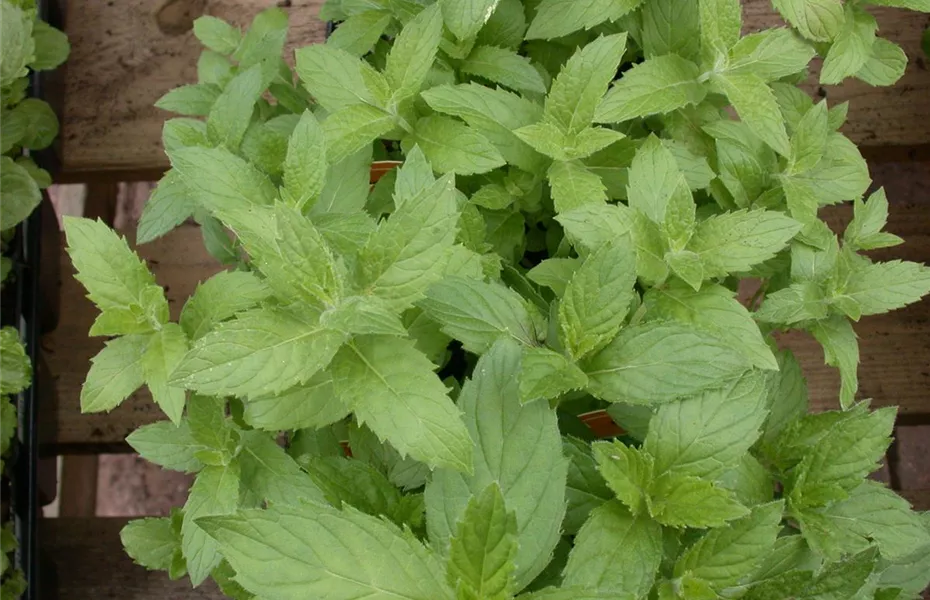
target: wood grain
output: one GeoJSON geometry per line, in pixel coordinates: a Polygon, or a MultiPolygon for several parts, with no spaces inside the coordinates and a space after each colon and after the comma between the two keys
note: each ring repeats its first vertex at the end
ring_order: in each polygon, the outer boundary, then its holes
{"type": "Polygon", "coordinates": [[[155,101],[172,88],[196,81],[196,63],[202,48],[191,32],[193,18],[204,14],[220,17],[239,26],[246,26],[255,14],[268,7],[282,5],[289,14],[290,26],[286,56],[292,56],[294,48],[323,41],[326,26],[316,17],[323,0],[139,0],[66,0],[65,26],[72,48],[65,74],[61,143],[61,182],[107,179],[112,181],[155,180],[168,165],[161,144],[162,124],[169,114],[154,107],[155,101]]]}
{"type": "Polygon", "coordinates": [[[119,536],[120,529],[129,521],[124,518],[59,518],[40,520],[39,545],[54,569],[54,574],[43,568],[41,581],[43,597],[58,600],[218,600],[225,598],[210,579],[194,590],[187,577],[172,582],[164,571],[150,571],[134,563],[124,552],[119,536]]]}
{"type": "MultiPolygon", "coordinates": [[[[138,426],[166,418],[153,403],[147,389],[143,388],[112,412],[84,415],[80,413],[80,389],[89,367],[89,361],[103,346],[102,338],[88,338],[87,333],[98,312],[84,296],[84,289],[71,275],[73,271],[67,256],[63,255],[62,304],[67,307],[57,330],[43,339],[43,347],[59,400],[59,408],[55,413],[53,441],[46,448],[47,452],[97,453],[103,450],[125,450],[124,438],[138,426]]],[[[900,405],[900,415],[929,415],[930,408],[930,302],[924,301],[887,315],[867,317],[855,326],[861,344],[860,397],[873,399],[873,406],[900,405]]],[[[188,224],[152,243],[138,248],[139,253],[150,265],[158,282],[166,288],[173,317],[177,316],[184,302],[198,283],[222,268],[203,249],[199,228],[188,224]]],[[[821,347],[808,334],[792,333],[780,336],[782,345],[793,350],[801,363],[809,385],[813,410],[825,410],[838,407],[839,376],[835,369],[825,366],[821,347]]],[[[902,246],[873,253],[876,258],[886,260],[893,258],[930,262],[930,203],[894,203],[888,229],[908,240],[902,246]]],[[[834,228],[841,229],[850,218],[850,206],[828,209],[825,216],[834,228]]]]}
{"type": "MultiPolygon", "coordinates": [[[[124,0],[68,0],[65,26],[73,48],[65,73],[61,145],[61,182],[105,179],[121,181],[157,179],[168,165],[161,143],[162,124],[169,114],[152,106],[167,90],[196,80],[196,62],[201,48],[190,30],[192,19],[202,14],[215,15],[245,26],[259,10],[277,4],[274,0],[124,0]]],[[[850,100],[849,120],[844,130],[872,159],[883,159],[930,155],[930,76],[920,48],[920,35],[930,21],[926,14],[880,7],[874,11],[880,25],[880,34],[902,45],[911,60],[906,73],[894,88],[875,88],[851,79],[842,85],[821,87],[815,82],[819,66],[815,65],[805,89],[814,97],[826,95],[831,105],[850,100]]],[[[316,17],[323,0],[288,0],[287,4],[291,25],[286,56],[292,56],[294,48],[324,41],[324,24],[316,17]]],[[[772,11],[770,0],[744,0],[744,30],[748,32],[783,24],[779,16],[772,11]]]]}

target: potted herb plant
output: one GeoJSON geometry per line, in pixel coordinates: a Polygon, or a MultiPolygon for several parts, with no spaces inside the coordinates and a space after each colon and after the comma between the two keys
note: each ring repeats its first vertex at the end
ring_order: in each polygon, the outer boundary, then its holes
{"type": "Polygon", "coordinates": [[[601,598],[914,598],[927,583],[930,528],[905,500],[866,476],[876,469],[890,441],[896,411],[856,400],[858,348],[851,321],[916,302],[930,290],[930,269],[912,262],[875,262],[862,252],[902,241],[884,229],[889,204],[881,190],[863,198],[871,181],[864,159],[840,131],[847,107],[815,103],[795,86],[817,54],[824,58],[821,81],[834,84],[853,76],[874,85],[891,85],[907,62],[901,49],[876,35],[876,23],[859,3],[776,1],[789,26],[741,36],[741,4],[734,0],[379,2],[328,2],[320,18],[342,22],[326,44],[297,49],[295,75],[281,59],[288,19],[277,8],[260,14],[245,33],[213,17],[198,18],[193,31],[207,47],[198,63],[199,82],[168,93],[159,105],[189,116],[166,121],[164,139],[171,166],[143,213],[138,241],[154,239],[192,216],[202,222],[207,248],[234,267],[202,282],[173,323],[163,291],[127,243],[100,222],[67,220],[68,252],[100,313],[90,334],[113,336],[93,362],[81,396],[84,411],[110,410],[144,384],[170,419],[141,428],[127,440],[143,457],[164,467],[197,474],[187,503],[170,517],[134,521],[121,532],[126,551],[140,564],[199,584],[211,576],[233,598],[524,598],[538,600],[601,598]],[[789,352],[778,351],[771,334],[788,328],[808,331],[841,373],[840,410],[810,415],[801,367],[789,352]],[[605,408],[626,434],[597,441],[576,415],[605,408]],[[822,206],[852,201],[855,218],[840,235],[817,218],[822,206]],[[371,161],[399,146],[404,164],[369,189],[371,161]],[[736,292],[743,279],[762,279],[761,291],[743,305],[736,292]]]}
{"type": "Polygon", "coordinates": [[[10,256],[21,226],[42,201],[44,189],[52,183],[49,173],[37,165],[29,153],[47,148],[58,134],[58,121],[54,112],[44,100],[29,96],[31,72],[50,70],[60,65],[68,55],[69,45],[63,33],[39,19],[35,2],[0,0],[0,42],[2,49],[0,56],[0,251],[0,291],[3,307],[3,326],[0,330],[0,470],[3,492],[0,539],[0,594],[4,600],[19,598],[25,589],[26,580],[12,554],[18,545],[14,531],[9,502],[14,481],[12,471],[13,461],[36,460],[36,456],[16,456],[17,420],[16,404],[21,392],[31,385],[32,369],[29,356],[20,338],[16,291],[24,256],[10,256]]]}

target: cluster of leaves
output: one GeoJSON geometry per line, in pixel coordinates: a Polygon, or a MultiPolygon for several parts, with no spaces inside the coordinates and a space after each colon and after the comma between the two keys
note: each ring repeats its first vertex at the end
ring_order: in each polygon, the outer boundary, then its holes
{"type": "MultiPolygon", "coordinates": [[[[41,190],[51,185],[51,176],[29,157],[29,152],[48,147],[58,134],[58,119],[46,102],[35,98],[27,98],[30,71],[52,70],[66,60],[70,48],[65,34],[37,18],[37,11],[34,0],[0,0],[0,156],[0,248],[5,252],[18,224],[25,220],[41,202],[41,190]]],[[[17,427],[17,417],[13,397],[30,385],[32,373],[31,365],[15,328],[5,326],[0,332],[0,472],[5,473],[5,465],[17,427]]],[[[25,589],[26,584],[22,572],[13,568],[9,555],[17,548],[11,522],[7,523],[0,532],[0,594],[4,600],[19,598],[25,589]]],[[[0,255],[0,283],[5,282],[12,271],[13,263],[9,257],[0,255]]]]}
{"type": "Polygon", "coordinates": [[[201,283],[173,322],[164,292],[126,242],[100,222],[67,219],[68,249],[83,284],[101,312],[90,334],[112,337],[93,362],[80,398],[85,411],[109,411],[144,384],[170,420],[139,428],[128,440],[143,457],[166,468],[197,474],[187,502],[169,518],[134,521],[121,532],[125,548],[139,564],[199,583],[212,576],[231,598],[303,599],[308,597],[441,599],[914,598],[929,580],[930,522],[894,493],[868,480],[888,446],[896,411],[856,401],[858,346],[850,321],[915,302],[930,291],[930,269],[912,262],[876,262],[861,252],[901,243],[884,229],[889,205],[881,189],[863,200],[871,179],[855,145],[839,132],[847,107],[815,103],[795,86],[816,54],[825,56],[825,79],[892,83],[904,68],[899,54],[878,38],[859,2],[778,0],[775,4],[792,26],[741,36],[741,7],[737,0],[548,0],[328,1],[323,17],[342,21],[327,43],[296,50],[296,81],[281,59],[288,19],[276,8],[259,15],[245,34],[214,17],[198,18],[193,31],[207,48],[198,63],[199,81],[165,95],[159,105],[187,116],[166,121],[163,141],[172,165],[144,211],[138,240],[152,240],[193,216],[203,225],[206,247],[231,268],[201,283]],[[796,328],[813,334],[842,375],[841,410],[809,415],[806,386],[796,359],[775,347],[771,333],[796,328]],[[605,409],[628,432],[621,438],[595,441],[576,416],[591,407],[605,409]],[[817,217],[820,207],[853,201],[854,217],[840,238],[817,217]],[[369,187],[371,159],[400,146],[405,163],[369,187]],[[747,307],[736,298],[745,278],[763,282],[747,307]]]}

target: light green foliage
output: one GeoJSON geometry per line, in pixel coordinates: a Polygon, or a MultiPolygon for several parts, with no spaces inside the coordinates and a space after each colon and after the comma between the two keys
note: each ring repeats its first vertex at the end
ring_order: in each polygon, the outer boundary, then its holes
{"type": "MultiPolygon", "coordinates": [[[[188,116],[167,121],[163,140],[171,165],[143,214],[136,241],[151,241],[193,217],[201,226],[208,251],[229,269],[199,284],[173,323],[164,292],[129,245],[100,223],[68,219],[65,230],[78,277],[102,312],[90,333],[111,338],[92,364],[81,398],[85,411],[110,410],[144,384],[171,419],[141,428],[127,440],[143,457],[163,467],[197,475],[182,517],[138,522],[123,530],[126,549],[139,564],[199,583],[210,576],[229,597],[274,599],[715,600],[826,600],[911,598],[930,580],[927,521],[891,491],[867,479],[888,448],[896,411],[857,403],[859,348],[853,322],[919,302],[930,290],[930,269],[917,263],[863,254],[903,242],[886,228],[890,203],[881,189],[871,194],[868,166],[853,142],[841,133],[850,107],[814,100],[800,87],[815,55],[823,59],[820,83],[890,85],[903,74],[907,59],[900,47],[881,38],[867,4],[837,0],[773,0],[786,25],[744,34],[743,4],[735,0],[327,0],[319,16],[338,25],[325,43],[296,48],[293,74],[284,51],[288,15],[277,7],[262,12],[242,30],[209,16],[196,20],[193,33],[204,45],[195,80],[161,98],[158,106],[188,116]],[[778,331],[804,332],[823,346],[825,363],[839,368],[841,410],[810,415],[802,365],[775,343],[778,331]],[[603,408],[624,429],[601,441],[583,423],[603,408]],[[820,218],[820,208],[845,203],[853,218],[841,233],[820,218]],[[383,160],[401,163],[372,184],[383,160]]],[[[2,87],[3,221],[25,218],[49,177],[18,152],[51,142],[58,120],[5,79],[2,87]]],[[[30,57],[6,47],[18,35],[5,0],[3,74],[29,66],[30,57]]],[[[36,24],[35,37],[53,42],[38,64],[57,61],[62,40],[36,24]]],[[[928,10],[924,0],[881,0],[870,4],[928,10]]]]}

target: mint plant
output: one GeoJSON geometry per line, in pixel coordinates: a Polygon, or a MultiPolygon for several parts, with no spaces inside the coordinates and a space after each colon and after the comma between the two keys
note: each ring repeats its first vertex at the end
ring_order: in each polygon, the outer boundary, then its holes
{"type": "Polygon", "coordinates": [[[823,82],[853,78],[890,85],[904,72],[904,54],[875,34],[874,22],[858,1],[774,2],[790,26],[741,36],[741,6],[734,0],[349,2],[327,2],[321,18],[341,21],[327,44],[297,49],[295,75],[281,61],[287,18],[277,8],[260,14],[245,33],[213,17],[200,18],[193,29],[204,45],[198,82],[168,93],[158,105],[185,116],[166,121],[164,140],[171,166],[143,213],[138,240],[152,240],[193,216],[202,224],[207,248],[231,267],[200,284],[174,321],[160,286],[125,241],[99,221],[67,219],[69,253],[100,315],[89,333],[111,337],[90,368],[81,399],[84,411],[110,411],[143,384],[170,419],[140,428],[127,439],[143,457],[166,468],[197,474],[187,502],[170,516],[134,521],[121,532],[126,551],[140,564],[199,584],[211,576],[231,598],[589,599],[660,598],[915,598],[927,584],[930,526],[903,498],[866,477],[877,468],[891,440],[895,411],[857,397],[858,342],[850,322],[911,304],[930,292],[930,268],[907,261],[878,262],[863,252],[902,242],[885,228],[889,206],[882,189],[870,194],[867,164],[842,132],[847,107],[814,102],[796,87],[816,54],[824,57],[823,82]],[[773,333],[801,329],[817,339],[843,379],[838,410],[810,415],[802,368],[790,352],[777,350],[773,333]],[[577,415],[600,407],[625,429],[621,437],[596,440],[577,415]],[[817,217],[820,207],[852,201],[855,218],[840,236],[817,217]],[[399,152],[404,165],[369,187],[370,163],[399,152]],[[758,280],[758,291],[745,302],[736,294],[745,280],[758,280]]]}
{"type": "MultiPolygon", "coordinates": [[[[58,133],[58,119],[47,103],[39,99],[27,97],[30,71],[42,71],[57,68],[66,58],[70,48],[65,34],[37,18],[35,2],[28,0],[0,0],[0,144],[0,282],[0,286],[8,287],[14,265],[12,259],[5,255],[18,225],[26,219],[41,202],[43,190],[52,183],[49,173],[37,165],[28,153],[49,147],[58,133]]],[[[5,478],[17,428],[17,415],[13,397],[31,385],[32,368],[16,327],[3,327],[0,331],[0,472],[5,478]]],[[[25,589],[26,583],[22,572],[15,568],[11,556],[17,545],[11,521],[5,523],[0,533],[0,594],[4,600],[19,598],[25,589]]],[[[2,520],[7,521],[5,511],[2,520]]]]}

